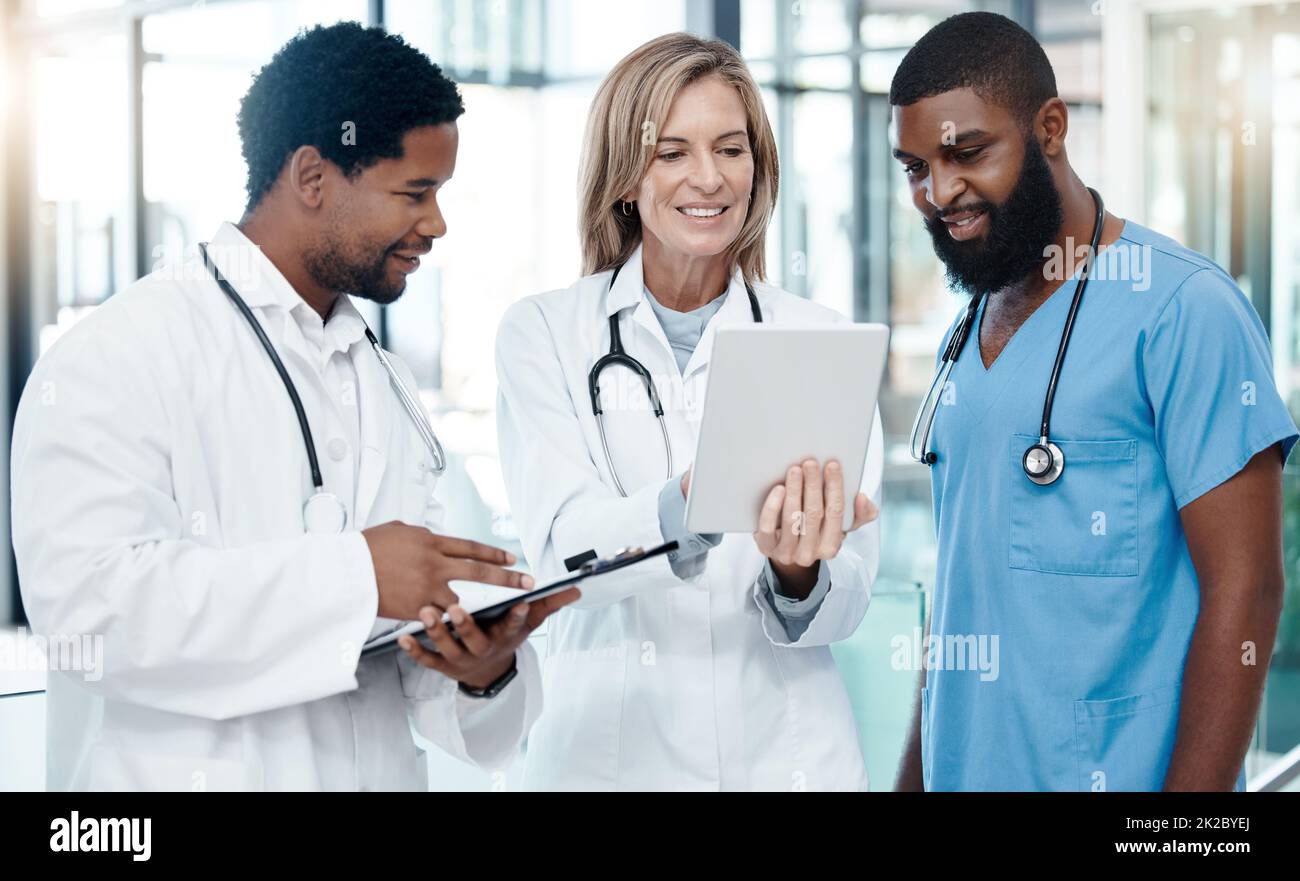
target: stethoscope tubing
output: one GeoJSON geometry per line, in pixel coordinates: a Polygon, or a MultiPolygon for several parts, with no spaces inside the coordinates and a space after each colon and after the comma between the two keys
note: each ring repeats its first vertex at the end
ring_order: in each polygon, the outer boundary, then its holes
{"type": "Polygon", "coordinates": [[[223,276],[210,258],[205,244],[200,243],[199,247],[205,266],[213,276],[222,291],[235,306],[253,330],[265,352],[269,357],[291,400],[306,448],[313,487],[318,491],[323,490],[323,482],[312,434],[302,401],[286,368],[262,327],[247,304],[234,288],[223,276]]]}
{"type": "MultiPolygon", "coordinates": [[[[651,375],[642,363],[623,349],[618,322],[618,312],[609,316],[610,340],[610,351],[599,358],[588,373],[588,388],[593,414],[595,418],[604,455],[616,488],[622,498],[627,496],[614,464],[603,423],[603,410],[599,401],[599,379],[602,372],[608,367],[618,364],[634,372],[641,380],[662,434],[667,464],[666,480],[674,474],[672,451],[662,404],[651,375]]],[[[756,295],[747,279],[745,285],[754,322],[761,325],[763,319],[756,295]]],[[[623,266],[615,266],[606,289],[607,298],[623,266]]]]}
{"type": "Polygon", "coordinates": [[[1091,271],[1101,239],[1104,225],[1105,211],[1102,198],[1096,190],[1089,188],[1096,207],[1096,216],[1090,248],[1069,309],[1046,392],[1040,428],[1040,443],[1046,443],[1050,438],[1050,422],[1055,395],[1068,347],[1083,295],[1091,275],[1091,271]]]}
{"type": "MultiPolygon", "coordinates": [[[[937,460],[937,455],[927,448],[938,406],[937,388],[940,394],[972,331],[983,295],[976,294],[968,305],[962,318],[945,348],[940,365],[914,420],[910,441],[910,452],[914,460],[932,466],[937,460]]],[[[1096,189],[1087,188],[1097,209],[1090,250],[1076,286],[1056,354],[1045,395],[1040,425],[1039,446],[1050,446],[1050,422],[1055,396],[1072,332],[1102,236],[1105,217],[1104,201],[1096,189]]]]}

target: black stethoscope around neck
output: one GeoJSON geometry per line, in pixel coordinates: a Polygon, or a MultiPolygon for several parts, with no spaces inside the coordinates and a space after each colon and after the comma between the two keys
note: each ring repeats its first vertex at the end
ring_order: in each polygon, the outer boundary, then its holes
{"type": "MultiPolygon", "coordinates": [[[[645,390],[662,434],[667,463],[666,479],[673,476],[672,454],[662,404],[650,373],[643,364],[624,350],[618,323],[619,314],[615,312],[609,316],[610,350],[596,361],[588,375],[588,383],[593,415],[596,419],[604,455],[616,488],[622,497],[628,496],[620,480],[610,452],[603,423],[603,411],[599,402],[599,379],[602,371],[611,366],[617,365],[625,367],[638,376],[645,390]]],[[[762,316],[756,295],[750,283],[746,279],[745,284],[752,316],[755,324],[762,324],[762,316]]],[[[619,264],[614,269],[606,290],[607,298],[623,266],[619,264]]]]}
{"type": "MultiPolygon", "coordinates": [[[[1038,441],[1028,447],[1022,457],[1022,467],[1029,480],[1038,485],[1051,485],[1061,476],[1065,463],[1064,454],[1050,438],[1050,423],[1054,398],[1073,327],[1100,243],[1105,215],[1103,199],[1095,189],[1087,188],[1097,207],[1090,250],[1080,274],[1063,329],[1044,400],[1038,441]]],[[[912,459],[927,465],[934,465],[939,459],[928,445],[938,406],[950,374],[973,328],[983,295],[974,295],[943,353],[940,365],[914,420],[910,443],[912,459]]]]}
{"type": "MultiPolygon", "coordinates": [[[[213,262],[204,243],[198,246],[205,266],[223,292],[249,324],[270,359],[290,398],[295,412],[306,451],[314,491],[303,505],[304,528],[308,533],[331,534],[342,532],[347,522],[347,506],[335,495],[325,490],[311,430],[301,398],[281,359],[251,309],[213,262]]],[[[440,475],[446,471],[446,457],[442,446],[415,398],[407,389],[381,348],[377,338],[363,320],[365,336],[373,349],[409,419],[413,422],[433,460],[430,470],[434,475],[440,475]]]]}

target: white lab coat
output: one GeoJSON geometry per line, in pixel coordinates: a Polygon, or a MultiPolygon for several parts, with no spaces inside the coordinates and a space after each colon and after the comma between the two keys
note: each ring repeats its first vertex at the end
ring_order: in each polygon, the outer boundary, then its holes
{"type": "MultiPolygon", "coordinates": [[[[453,680],[414,664],[402,652],[358,661],[361,646],[376,624],[377,592],[370,555],[359,529],[397,519],[437,530],[440,518],[429,454],[364,337],[347,349],[357,377],[361,449],[349,529],[340,535],[304,535],[301,506],[312,490],[301,433],[285,389],[252,331],[195,257],[144,278],[104,303],[65,335],[36,365],[18,409],[12,448],[14,542],[23,597],[35,633],[102,635],[102,676],[95,682],[83,672],[51,672],[48,689],[48,783],[51,789],[427,790],[425,757],[412,740],[411,727],[456,758],[504,773],[540,708],[540,677],[532,648],[518,653],[519,675],[497,699],[477,700],[460,695],[453,680]]],[[[258,316],[300,391],[311,382],[301,331],[284,304],[297,295],[269,261],[229,223],[213,239],[213,258],[258,316]]],[[[320,404],[303,392],[320,459],[330,456],[320,404]]],[[[408,368],[393,358],[409,388],[416,387],[408,368]]]]}
{"type": "MultiPolygon", "coordinates": [[[[852,635],[865,613],[878,563],[879,528],[875,522],[849,535],[830,567],[832,588],[804,633],[794,642],[755,583],[765,561],[749,534],[728,535],[709,554],[704,573],[687,581],[675,577],[666,558],[647,562],[597,587],[593,581],[577,604],[551,618],[543,677],[548,706],[529,737],[524,784],[532,788],[618,790],[675,789],[864,789],[867,779],[850,702],[828,645],[852,635]]],[[[657,502],[667,474],[662,435],[648,410],[605,405],[606,432],[627,498],[619,497],[607,466],[588,394],[588,370],[609,348],[608,315],[633,305],[619,320],[623,344],[652,373],[665,406],[675,473],[692,463],[714,332],[719,327],[753,323],[744,285],[737,274],[681,377],[664,333],[644,295],[640,248],[606,294],[610,271],[583,278],[569,288],[526,298],[508,309],[497,339],[500,451],[511,507],[529,561],[544,581],[562,574],[564,559],[591,548],[604,557],[628,545],[649,547],[662,541],[657,502]]],[[[766,324],[815,326],[845,321],[838,313],[768,285],[754,285],[766,324]]],[[[882,430],[876,414],[862,488],[879,503],[883,463],[882,430]]],[[[644,393],[621,367],[602,374],[601,386],[631,394],[632,406],[644,406],[644,393]]]]}

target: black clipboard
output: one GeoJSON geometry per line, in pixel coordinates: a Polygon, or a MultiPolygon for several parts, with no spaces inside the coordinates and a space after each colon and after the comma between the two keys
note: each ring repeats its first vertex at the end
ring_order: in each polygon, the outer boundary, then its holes
{"type": "MultiPolygon", "coordinates": [[[[476,624],[481,627],[489,625],[502,617],[518,603],[540,600],[577,585],[590,578],[610,573],[668,553],[678,548],[678,541],[670,541],[650,549],[626,549],[607,559],[589,559],[580,565],[572,575],[470,613],[476,624]]],[[[418,621],[410,621],[367,642],[362,649],[361,658],[394,651],[400,648],[397,640],[404,635],[413,635],[425,647],[436,651],[427,637],[423,624],[418,621]]],[[[443,622],[450,625],[450,619],[444,614],[443,622]]]]}

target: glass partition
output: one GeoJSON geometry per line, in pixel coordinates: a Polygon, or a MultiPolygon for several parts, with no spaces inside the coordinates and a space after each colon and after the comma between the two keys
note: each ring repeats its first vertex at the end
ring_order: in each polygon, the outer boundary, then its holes
{"type": "MultiPolygon", "coordinates": [[[[1296,330],[1300,305],[1300,69],[1300,4],[1232,5],[1206,4],[1205,8],[1150,16],[1148,198],[1149,225],[1214,258],[1251,298],[1270,332],[1277,384],[1295,417],[1300,417],[1300,340],[1296,330]]],[[[1300,743],[1300,464],[1293,455],[1284,473],[1284,537],[1287,595],[1248,772],[1252,774],[1300,743]]]]}

